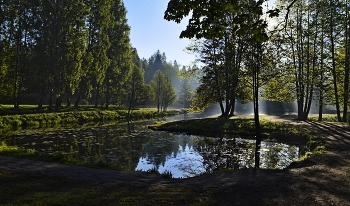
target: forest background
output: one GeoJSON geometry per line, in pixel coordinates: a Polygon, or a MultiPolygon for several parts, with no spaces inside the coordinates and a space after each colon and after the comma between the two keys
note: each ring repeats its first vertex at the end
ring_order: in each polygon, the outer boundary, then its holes
{"type": "MultiPolygon", "coordinates": [[[[151,104],[164,111],[177,100],[179,107],[201,109],[216,103],[220,105],[222,116],[233,116],[236,102],[244,103],[259,99],[278,101],[297,102],[298,119],[306,121],[313,101],[318,108],[320,119],[325,105],[335,105],[338,121],[346,121],[349,96],[349,33],[349,0],[295,1],[285,0],[277,1],[274,10],[269,10],[263,7],[264,1],[233,1],[229,4],[219,1],[215,4],[211,4],[198,17],[207,16],[208,24],[195,25],[197,21],[189,22],[189,27],[180,34],[180,38],[192,38],[192,44],[188,46],[188,50],[196,55],[200,66],[192,65],[181,66],[176,62],[167,61],[166,54],[157,50],[149,59],[140,59],[136,49],[130,45],[130,30],[123,1],[68,0],[43,1],[39,0],[12,0],[0,3],[0,103],[7,104],[11,103],[16,110],[23,104],[38,104],[38,111],[44,111],[43,104],[51,111],[62,107],[64,101],[66,106],[88,104],[107,108],[111,105],[129,108],[136,108],[151,104]],[[200,86],[194,90],[190,84],[195,78],[200,86]],[[225,11],[211,19],[211,13],[215,14],[220,10],[225,11]]],[[[179,4],[175,7],[170,0],[164,19],[179,22],[191,9],[191,5],[186,9],[179,4]]],[[[192,19],[198,18],[196,10],[192,10],[192,19]]]]}

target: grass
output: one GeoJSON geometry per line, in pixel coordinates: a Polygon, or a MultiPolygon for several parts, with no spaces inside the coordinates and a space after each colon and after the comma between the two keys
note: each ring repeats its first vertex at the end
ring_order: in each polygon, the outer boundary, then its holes
{"type": "Polygon", "coordinates": [[[37,152],[33,150],[27,149],[21,147],[15,146],[9,146],[4,142],[6,141],[2,141],[1,143],[0,141],[0,155],[4,156],[8,156],[21,158],[25,158],[35,160],[47,161],[52,162],[56,162],[64,164],[73,165],[86,166],[98,168],[105,168],[96,163],[95,165],[89,164],[83,161],[81,161],[68,155],[63,155],[62,153],[48,154],[42,154],[37,152]]]}
{"type": "Polygon", "coordinates": [[[18,129],[29,128],[54,127],[58,125],[68,125],[81,124],[95,122],[102,122],[115,121],[123,119],[131,119],[136,120],[143,119],[147,119],[178,114],[178,111],[169,111],[161,113],[158,113],[156,109],[146,108],[135,110],[133,110],[129,115],[127,110],[117,110],[113,107],[109,109],[94,108],[86,106],[77,109],[72,107],[68,108],[66,107],[58,112],[47,112],[39,113],[35,111],[36,107],[33,105],[27,105],[20,107],[20,110],[15,111],[10,109],[10,105],[2,105],[0,109],[0,134],[3,134],[9,131],[18,129]]]}
{"type": "MultiPolygon", "coordinates": [[[[96,185],[85,183],[79,183],[62,178],[50,178],[26,175],[0,170],[0,183],[1,205],[90,205],[212,205],[217,204],[220,199],[216,198],[211,190],[204,188],[194,188],[189,189],[169,186],[164,186],[156,184],[147,186],[131,184],[120,184],[116,186],[100,185],[96,185]]],[[[226,192],[222,188],[222,193],[226,192]]]]}
{"type": "MultiPolygon", "coordinates": [[[[114,186],[89,184],[90,183],[77,182],[64,178],[53,177],[31,176],[21,173],[10,172],[0,169],[0,187],[1,205],[212,205],[217,203],[216,196],[210,191],[205,188],[194,188],[190,190],[183,188],[151,184],[147,186],[137,185],[133,183],[119,184],[114,186]]],[[[48,158],[48,156],[41,156],[34,153],[34,151],[24,149],[14,146],[8,146],[4,143],[0,143],[0,154],[10,156],[32,158],[48,158]]],[[[67,159],[60,159],[60,156],[50,158],[51,161],[63,161],[67,164],[67,159]]],[[[159,175],[165,178],[171,178],[172,174],[167,171],[159,175]]],[[[149,173],[154,173],[154,170],[150,170],[149,173]]]]}
{"type": "Polygon", "coordinates": [[[15,146],[9,146],[3,141],[1,142],[0,143],[0,153],[1,155],[12,156],[19,157],[17,156],[23,157],[32,156],[36,153],[32,150],[26,149],[15,146]]]}
{"type": "MultiPolygon", "coordinates": [[[[79,182],[79,184],[71,180],[63,178],[31,176],[24,174],[9,172],[0,169],[0,183],[1,204],[8,205],[218,205],[227,203],[224,199],[235,193],[226,188],[209,188],[204,187],[196,188],[180,187],[171,185],[153,184],[143,185],[133,183],[129,183],[114,185],[97,185],[79,182]]],[[[251,116],[237,117],[229,119],[212,118],[165,123],[160,123],[151,126],[155,129],[183,132],[186,131],[195,133],[208,134],[204,131],[221,134],[237,134],[254,135],[254,122],[251,116]]],[[[262,117],[261,120],[262,130],[266,139],[280,138],[291,139],[295,142],[298,137],[304,141],[308,141],[309,147],[315,147],[315,152],[323,152],[325,148],[319,145],[318,139],[304,128],[300,126],[272,120],[268,118],[262,117]]],[[[63,158],[59,155],[52,157],[39,156],[32,151],[25,150],[17,147],[9,147],[4,143],[0,143],[0,154],[20,157],[45,158],[49,161],[55,161],[72,164],[81,164],[71,160],[63,158]]],[[[161,176],[166,177],[170,177],[172,173],[164,172],[161,176]]]]}
{"type": "MultiPolygon", "coordinates": [[[[325,122],[338,122],[337,115],[335,114],[324,114],[326,115],[322,115],[322,121],[325,122]]],[[[308,117],[308,121],[318,121],[318,115],[309,115],[308,117]]]]}
{"type": "Polygon", "coordinates": [[[19,109],[15,110],[13,109],[13,105],[4,104],[0,104],[0,114],[1,116],[6,115],[26,114],[48,113],[64,112],[77,111],[87,111],[106,110],[117,110],[121,108],[115,106],[111,106],[107,109],[99,107],[96,108],[92,105],[82,105],[76,108],[77,107],[61,107],[57,112],[56,110],[50,111],[48,111],[47,107],[49,106],[45,105],[43,107],[43,111],[38,113],[37,109],[37,105],[20,105],[19,109]]]}
{"type": "MultiPolygon", "coordinates": [[[[192,134],[221,136],[226,134],[230,134],[244,136],[253,138],[255,134],[255,130],[254,119],[252,116],[236,116],[230,119],[222,118],[209,118],[201,119],[185,120],[174,122],[159,122],[155,124],[150,126],[151,129],[158,130],[174,132],[184,132],[192,134]]],[[[297,125],[290,124],[286,122],[272,120],[268,117],[262,117],[260,121],[261,126],[261,130],[263,134],[263,138],[272,141],[277,140],[281,142],[288,143],[297,143],[306,144],[310,138],[309,131],[297,125]]]]}

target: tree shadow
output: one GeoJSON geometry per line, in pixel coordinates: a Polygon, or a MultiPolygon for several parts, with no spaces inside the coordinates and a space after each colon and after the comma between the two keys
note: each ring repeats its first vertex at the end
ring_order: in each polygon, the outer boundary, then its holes
{"type": "Polygon", "coordinates": [[[349,128],[342,127],[338,125],[332,124],[331,123],[319,122],[307,121],[308,124],[317,129],[328,137],[324,138],[326,142],[331,149],[333,149],[341,151],[345,151],[349,150],[350,146],[350,132],[349,128]]]}

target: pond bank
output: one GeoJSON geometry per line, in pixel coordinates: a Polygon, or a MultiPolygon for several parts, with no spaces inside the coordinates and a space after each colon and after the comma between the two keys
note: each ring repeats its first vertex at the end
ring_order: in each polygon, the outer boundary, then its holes
{"type": "MultiPolygon", "coordinates": [[[[225,118],[208,118],[184,120],[173,122],[159,122],[149,126],[150,129],[162,131],[176,132],[208,136],[222,137],[238,135],[250,139],[254,140],[255,133],[254,118],[251,116],[235,116],[229,119],[225,118]]],[[[274,116],[262,116],[260,121],[263,140],[270,141],[278,141],[278,142],[296,145],[306,145],[306,151],[313,151],[316,147],[322,145],[317,135],[312,135],[308,129],[303,126],[304,122],[284,118],[278,119],[274,116]]]]}
{"type": "Polygon", "coordinates": [[[101,122],[116,121],[129,118],[133,120],[146,119],[150,119],[159,117],[170,116],[175,115],[180,113],[174,110],[158,113],[156,109],[145,109],[133,110],[129,115],[127,110],[104,110],[96,109],[91,111],[68,111],[62,112],[44,113],[26,114],[22,114],[8,115],[0,116],[0,135],[8,131],[13,130],[24,128],[32,128],[51,127],[59,125],[80,124],[91,122],[101,122]]]}
{"type": "Polygon", "coordinates": [[[303,123],[313,134],[322,137],[329,152],[318,155],[313,155],[304,161],[293,163],[289,168],[282,170],[272,170],[250,169],[208,174],[197,177],[185,179],[166,179],[156,174],[132,172],[128,173],[102,169],[95,169],[83,167],[62,165],[60,164],[8,157],[0,157],[0,191],[2,195],[2,203],[10,205],[29,204],[62,204],[77,205],[85,204],[94,205],[114,205],[118,204],[129,205],[137,205],[141,203],[145,205],[233,205],[349,205],[350,199],[350,141],[349,127],[328,123],[303,123]]]}
{"type": "Polygon", "coordinates": [[[302,162],[297,163],[285,170],[265,170],[259,169],[239,170],[232,172],[215,173],[187,179],[166,179],[151,173],[127,173],[110,170],[80,167],[8,157],[0,157],[0,178],[1,182],[0,191],[7,191],[2,193],[2,202],[6,204],[27,204],[28,199],[26,193],[31,192],[31,203],[38,204],[45,202],[47,204],[68,204],[72,205],[91,204],[103,204],[110,205],[117,204],[134,205],[142,201],[144,205],[161,204],[173,205],[190,204],[210,205],[214,204],[225,205],[349,205],[350,199],[350,182],[348,178],[350,174],[350,152],[329,152],[329,153],[313,156],[302,162]],[[63,188],[60,190],[70,191],[79,189],[81,194],[70,193],[70,200],[62,199],[62,191],[56,192],[57,188],[63,188]],[[35,187],[28,189],[19,196],[18,191],[26,185],[34,185],[35,187]],[[52,195],[52,197],[41,198],[41,191],[44,187],[47,194],[52,195]],[[7,179],[6,171],[11,172],[16,178],[7,179]],[[57,201],[57,195],[61,195],[61,201],[57,201]],[[90,196],[81,196],[85,193],[90,196]],[[16,196],[16,200],[10,198],[16,196]]]}

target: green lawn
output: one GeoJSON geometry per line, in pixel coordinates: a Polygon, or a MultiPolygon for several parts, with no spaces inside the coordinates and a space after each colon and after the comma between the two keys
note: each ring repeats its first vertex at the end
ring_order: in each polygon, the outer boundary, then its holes
{"type": "Polygon", "coordinates": [[[144,108],[133,110],[128,115],[128,111],[111,107],[112,108],[107,109],[95,108],[88,106],[77,108],[72,107],[64,108],[59,111],[51,112],[43,111],[45,112],[36,112],[36,106],[32,105],[22,105],[19,110],[13,110],[10,105],[2,105],[0,109],[0,134],[3,134],[9,131],[18,129],[29,128],[51,127],[61,125],[71,125],[88,123],[99,122],[117,121],[123,119],[130,119],[135,120],[156,118],[157,117],[175,115],[179,113],[178,111],[169,111],[158,113],[156,109],[152,108],[144,108]]]}

